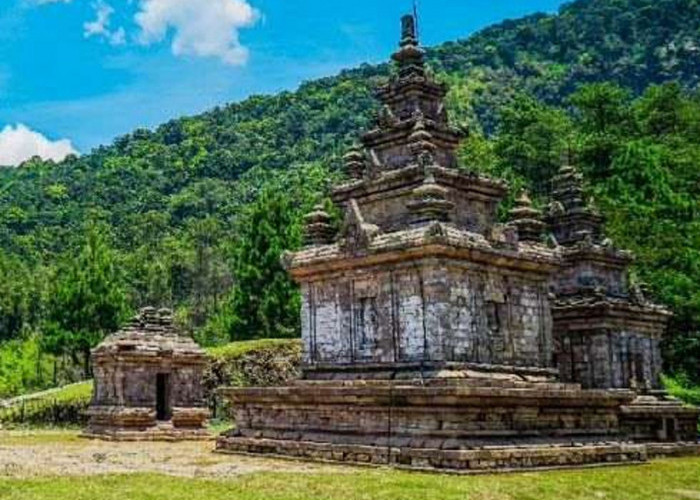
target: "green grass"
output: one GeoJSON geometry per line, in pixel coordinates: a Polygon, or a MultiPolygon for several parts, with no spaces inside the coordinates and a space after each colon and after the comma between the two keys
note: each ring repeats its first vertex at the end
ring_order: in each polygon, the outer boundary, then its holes
{"type": "Polygon", "coordinates": [[[349,468],[347,473],[267,473],[247,475],[221,480],[203,480],[167,477],[159,475],[117,475],[74,478],[58,477],[31,479],[0,479],[0,497],[4,500],[94,500],[160,500],[221,500],[225,499],[248,500],[421,500],[431,499],[454,500],[581,500],[601,499],[622,500],[672,500],[700,498],[700,458],[660,461],[644,466],[487,476],[457,476],[411,473],[386,470],[361,470],[349,468]]]}
{"type": "Polygon", "coordinates": [[[260,340],[243,341],[233,342],[220,347],[208,348],[206,353],[213,358],[237,358],[252,352],[271,348],[286,347],[293,347],[301,344],[299,339],[258,339],[260,340]]]}
{"type": "Polygon", "coordinates": [[[207,428],[212,434],[216,435],[220,434],[233,428],[235,424],[230,420],[226,418],[219,418],[215,419],[210,419],[207,428]]]}
{"type": "MultiPolygon", "coordinates": [[[[26,446],[51,445],[56,444],[60,445],[82,443],[87,443],[89,442],[79,437],[78,429],[68,429],[64,428],[48,429],[44,427],[33,429],[29,428],[17,430],[4,431],[0,432],[0,446],[26,446]]],[[[0,469],[0,477],[2,472],[0,469]]]]}
{"type": "Polygon", "coordinates": [[[24,396],[10,400],[8,406],[0,406],[0,424],[9,425],[44,425],[53,422],[58,423],[75,424],[79,423],[80,415],[88,406],[92,397],[93,381],[87,381],[60,388],[24,396]]]}

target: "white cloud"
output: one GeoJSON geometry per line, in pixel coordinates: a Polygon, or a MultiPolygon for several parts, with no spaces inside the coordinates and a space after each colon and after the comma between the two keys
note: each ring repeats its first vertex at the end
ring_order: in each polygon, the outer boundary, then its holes
{"type": "Polygon", "coordinates": [[[227,64],[234,65],[244,65],[248,58],[248,50],[240,43],[238,31],[242,28],[251,26],[258,20],[259,14],[246,0],[141,0],[140,10],[134,18],[141,30],[140,40],[146,44],[162,41],[172,29],[173,37],[171,49],[175,55],[193,55],[205,57],[217,57],[227,64]]]}
{"type": "Polygon", "coordinates": [[[55,161],[60,161],[70,154],[78,154],[70,140],[64,139],[55,141],[51,141],[41,134],[20,123],[15,126],[7,125],[0,133],[0,165],[7,166],[16,166],[33,157],[38,156],[46,160],[51,159],[55,161]]]}
{"type": "Polygon", "coordinates": [[[87,22],[83,24],[84,32],[84,37],[89,38],[95,36],[103,38],[113,45],[120,45],[125,43],[126,39],[126,34],[123,26],[113,31],[110,27],[111,17],[115,11],[110,5],[100,0],[93,4],[96,17],[94,21],[87,22]]]}

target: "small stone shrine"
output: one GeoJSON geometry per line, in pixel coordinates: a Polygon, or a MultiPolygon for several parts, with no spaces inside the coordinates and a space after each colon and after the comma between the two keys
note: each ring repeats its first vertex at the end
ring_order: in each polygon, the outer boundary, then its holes
{"type": "Polygon", "coordinates": [[[308,247],[284,257],[285,265],[302,290],[303,379],[283,388],[224,388],[223,395],[230,401],[236,428],[219,437],[216,448],[223,452],[264,454],[322,460],[393,465],[416,469],[477,470],[580,466],[643,461],[650,455],[698,450],[696,428],[698,413],[659,392],[659,340],[669,313],[641,298],[625,280],[630,257],[602,239],[602,219],[584,205],[578,175],[567,165],[556,180],[555,200],[545,219],[522,194],[507,225],[497,223],[497,207],[507,192],[503,183],[457,169],[456,150],[463,132],[450,126],[443,100],[448,90],[428,75],[416,34],[414,17],[403,18],[400,50],[392,56],[398,67],[397,75],[376,93],[382,104],[376,126],[344,158],[351,181],[334,189],[333,201],[346,212],[340,233],[335,235],[328,214],[319,206],[306,218],[308,247]]]}
{"type": "Polygon", "coordinates": [[[209,415],[203,399],[202,375],[206,361],[204,351],[190,338],[179,335],[172,323],[172,312],[165,309],[144,308],[126,328],[110,336],[92,352],[95,381],[93,400],[88,411],[89,423],[83,435],[89,437],[118,440],[166,440],[207,439],[211,437],[204,427],[209,415]]]}
{"type": "Polygon", "coordinates": [[[696,429],[698,409],[685,407],[667,396],[661,384],[662,359],[660,346],[670,314],[668,310],[647,300],[639,286],[628,283],[628,268],[634,259],[630,253],[616,248],[603,235],[603,218],[584,202],[582,178],[571,165],[565,164],[553,181],[553,200],[548,209],[547,222],[560,248],[562,267],[553,282],[556,298],[552,305],[557,364],[561,380],[580,384],[585,388],[612,389],[633,389],[637,394],[635,400],[623,408],[622,427],[628,437],[646,441],[672,441],[693,435],[696,429]]]}

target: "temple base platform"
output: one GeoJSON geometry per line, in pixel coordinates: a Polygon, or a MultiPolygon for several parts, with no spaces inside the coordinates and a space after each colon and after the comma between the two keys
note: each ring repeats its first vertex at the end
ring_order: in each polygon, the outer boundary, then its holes
{"type": "Polygon", "coordinates": [[[88,426],[80,437],[113,441],[187,441],[212,440],[213,436],[206,430],[206,423],[209,414],[207,409],[199,408],[173,408],[171,418],[165,421],[157,420],[156,412],[152,408],[116,407],[92,407],[87,411],[90,418],[88,426]]]}
{"type": "MultiPolygon", "coordinates": [[[[641,416],[638,399],[632,390],[584,390],[573,384],[495,379],[376,380],[328,381],[300,381],[290,386],[273,388],[226,389],[221,391],[230,403],[237,428],[218,437],[216,451],[357,464],[389,465],[411,469],[468,472],[592,466],[645,462],[651,449],[656,455],[695,453],[698,448],[695,434],[684,435],[679,426],[673,442],[644,440],[659,446],[650,449],[646,442],[635,442],[627,438],[624,428],[641,416]]],[[[674,412],[690,411],[677,405],[674,412]]]]}

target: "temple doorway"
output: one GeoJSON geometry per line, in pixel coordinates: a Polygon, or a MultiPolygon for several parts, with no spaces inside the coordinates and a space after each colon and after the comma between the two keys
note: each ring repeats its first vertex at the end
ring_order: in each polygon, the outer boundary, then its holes
{"type": "Polygon", "coordinates": [[[161,373],[157,374],[156,385],[156,417],[158,421],[167,421],[171,419],[170,396],[170,375],[161,373]]]}

